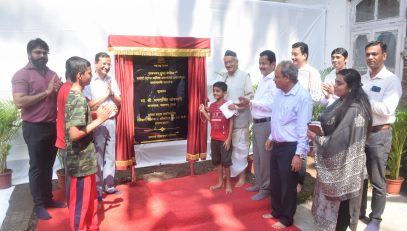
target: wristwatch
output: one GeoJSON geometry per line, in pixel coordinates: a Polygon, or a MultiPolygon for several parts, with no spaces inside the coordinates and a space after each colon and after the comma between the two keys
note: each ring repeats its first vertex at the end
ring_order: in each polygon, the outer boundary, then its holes
{"type": "Polygon", "coordinates": [[[300,158],[300,159],[305,160],[306,156],[302,154],[294,154],[300,158]]]}

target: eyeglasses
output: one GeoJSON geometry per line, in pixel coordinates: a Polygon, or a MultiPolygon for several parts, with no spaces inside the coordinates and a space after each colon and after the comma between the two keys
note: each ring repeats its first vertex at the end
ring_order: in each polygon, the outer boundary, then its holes
{"type": "Polygon", "coordinates": [[[37,51],[33,51],[31,52],[37,55],[41,55],[41,54],[45,56],[46,56],[50,53],[48,51],[36,50],[37,51]]]}

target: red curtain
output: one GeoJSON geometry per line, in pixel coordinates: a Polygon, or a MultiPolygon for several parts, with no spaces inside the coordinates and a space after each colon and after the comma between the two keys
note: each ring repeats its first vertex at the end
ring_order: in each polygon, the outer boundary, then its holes
{"type": "Polygon", "coordinates": [[[116,134],[116,169],[120,170],[124,170],[135,164],[134,141],[134,121],[133,114],[134,116],[133,105],[133,94],[134,96],[133,87],[133,60],[131,56],[123,56],[117,55],[115,58],[115,74],[118,85],[121,92],[121,96],[122,100],[121,107],[120,111],[117,117],[116,134]]]}
{"type": "Polygon", "coordinates": [[[207,97],[206,70],[206,62],[205,57],[188,57],[188,98],[189,102],[188,109],[188,124],[187,147],[187,161],[195,161],[206,158],[207,144],[207,121],[202,120],[198,109],[200,104],[205,104],[207,97]]]}

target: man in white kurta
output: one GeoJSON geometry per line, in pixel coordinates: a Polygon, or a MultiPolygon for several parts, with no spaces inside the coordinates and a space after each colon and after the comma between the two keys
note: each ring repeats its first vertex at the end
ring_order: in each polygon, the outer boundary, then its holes
{"type": "MultiPolygon", "coordinates": [[[[249,149],[249,125],[251,117],[249,108],[238,109],[238,115],[234,117],[234,123],[232,137],[232,156],[231,177],[235,177],[239,175],[239,179],[235,186],[236,187],[241,187],[245,182],[245,170],[248,164],[247,160],[249,149]]],[[[226,99],[234,102],[238,102],[240,97],[245,97],[249,99],[253,98],[253,89],[251,79],[248,73],[238,69],[238,61],[236,53],[228,50],[225,54],[224,59],[224,64],[227,72],[222,73],[217,77],[217,81],[224,81],[228,86],[228,92],[226,99]]]]}

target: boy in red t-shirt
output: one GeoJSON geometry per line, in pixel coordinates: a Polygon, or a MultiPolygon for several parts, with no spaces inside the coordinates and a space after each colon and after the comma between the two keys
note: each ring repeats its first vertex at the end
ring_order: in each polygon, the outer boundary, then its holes
{"type": "Polygon", "coordinates": [[[224,178],[223,174],[225,174],[226,182],[226,194],[232,193],[232,189],[230,179],[230,167],[232,164],[231,157],[232,153],[231,146],[233,123],[233,119],[231,118],[227,119],[223,114],[220,108],[226,101],[224,98],[227,91],[227,87],[226,83],[222,82],[216,82],[213,86],[213,95],[216,101],[211,104],[208,108],[201,104],[199,108],[200,112],[210,121],[211,127],[211,154],[213,166],[214,165],[218,167],[218,183],[210,187],[210,190],[215,190],[223,187],[224,186],[223,182],[224,178]]]}
{"type": "MultiPolygon", "coordinates": [[[[57,117],[56,128],[57,128],[56,132],[57,136],[55,145],[58,149],[59,152],[62,157],[65,173],[65,187],[67,198],[69,198],[70,178],[67,171],[66,160],[65,137],[65,106],[67,97],[71,88],[72,84],[66,72],[66,81],[61,87],[58,92],[57,99],[57,117]]],[[[66,66],[69,65],[69,58],[66,63],[66,66]]],[[[69,204],[69,201],[66,202],[69,204]]]]}

